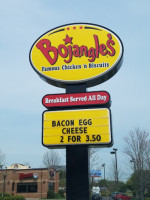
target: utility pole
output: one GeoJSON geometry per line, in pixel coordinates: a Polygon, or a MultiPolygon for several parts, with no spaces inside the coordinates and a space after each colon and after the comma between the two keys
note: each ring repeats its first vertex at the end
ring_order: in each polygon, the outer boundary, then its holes
{"type": "Polygon", "coordinates": [[[105,162],[102,166],[104,169],[104,181],[105,179],[105,162]]]}
{"type": "Polygon", "coordinates": [[[115,166],[116,170],[115,168],[115,175],[116,185],[116,189],[118,189],[118,170],[117,157],[117,150],[119,149],[113,148],[113,151],[109,153],[114,154],[115,154],[115,164],[116,162],[115,166]]]}

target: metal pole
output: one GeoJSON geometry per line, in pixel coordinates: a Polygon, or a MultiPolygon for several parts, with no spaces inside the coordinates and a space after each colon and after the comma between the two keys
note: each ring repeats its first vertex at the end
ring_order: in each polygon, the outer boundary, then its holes
{"type": "Polygon", "coordinates": [[[92,187],[94,182],[94,177],[92,177],[92,187]]]}
{"type": "Polygon", "coordinates": [[[104,165],[104,181],[105,179],[105,163],[104,165]]]}
{"type": "MultiPolygon", "coordinates": [[[[137,177],[136,163],[134,162],[136,162],[135,159],[136,158],[131,158],[133,159],[129,161],[132,162],[133,162],[134,168],[134,175],[135,173],[137,177]]],[[[136,197],[138,200],[138,193],[136,188],[135,193],[136,193],[136,197]]],[[[139,183],[139,181],[136,182],[139,183]]],[[[139,176],[138,177],[139,179],[139,176]]],[[[138,183],[138,185],[139,185],[139,184],[138,183]]]]}
{"type": "MultiPolygon", "coordinates": [[[[67,200],[89,200],[89,166],[88,151],[89,149],[87,145],[69,145],[67,146],[66,147],[66,194],[67,200]]],[[[82,84],[84,85],[68,85],[66,88],[66,93],[73,93],[82,92],[86,92],[86,85],[82,84]]]]}
{"type": "Polygon", "coordinates": [[[115,154],[116,166],[116,172],[117,184],[117,188],[118,186],[118,172],[117,159],[117,152],[115,150],[115,154]]]}
{"type": "Polygon", "coordinates": [[[66,188],[67,200],[89,200],[89,178],[88,171],[89,173],[88,166],[88,149],[87,147],[82,145],[82,146],[75,147],[77,146],[67,146],[66,149],[66,188]]]}
{"type": "Polygon", "coordinates": [[[42,169],[41,171],[41,200],[42,198],[42,169]]]}
{"type": "Polygon", "coordinates": [[[135,159],[133,158],[133,159],[129,161],[132,162],[133,162],[134,166],[134,174],[136,171],[135,159]]]}
{"type": "Polygon", "coordinates": [[[104,181],[105,179],[105,162],[102,166],[104,169],[104,181]]]}
{"type": "Polygon", "coordinates": [[[115,150],[109,153],[114,154],[115,154],[115,163],[116,161],[115,168],[116,168],[115,171],[115,175],[116,187],[117,191],[118,189],[118,172],[117,159],[117,152],[116,154],[117,150],[116,148],[112,149],[115,150]]]}

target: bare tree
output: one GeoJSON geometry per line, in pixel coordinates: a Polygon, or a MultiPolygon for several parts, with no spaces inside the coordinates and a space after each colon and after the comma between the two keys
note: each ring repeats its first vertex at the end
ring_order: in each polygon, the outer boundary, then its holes
{"type": "Polygon", "coordinates": [[[114,159],[112,162],[112,163],[110,171],[111,172],[110,177],[114,182],[115,180],[115,184],[117,181],[117,177],[119,173],[118,172],[120,171],[117,170],[116,172],[116,163],[114,159]],[[117,175],[117,173],[118,173],[118,174],[117,175]]]}
{"type": "Polygon", "coordinates": [[[101,168],[102,162],[101,164],[99,156],[100,154],[99,155],[100,149],[94,148],[90,148],[89,150],[90,164],[90,169],[94,169],[97,170],[101,168]]]}
{"type": "Polygon", "coordinates": [[[141,129],[137,128],[131,131],[130,130],[129,136],[125,137],[124,138],[125,145],[124,148],[124,152],[130,159],[133,162],[134,166],[134,170],[137,175],[138,180],[136,180],[138,184],[138,189],[137,193],[138,193],[140,199],[142,200],[144,199],[143,195],[144,191],[144,176],[143,178],[144,170],[145,170],[149,167],[150,157],[150,143],[149,134],[148,132],[144,130],[139,130],[141,129]]]}
{"type": "Polygon", "coordinates": [[[61,159],[59,155],[56,151],[52,150],[50,150],[44,154],[43,159],[43,165],[48,168],[54,168],[52,169],[57,170],[58,167],[61,163],[61,159]]]}
{"type": "Polygon", "coordinates": [[[120,167],[116,169],[116,162],[113,158],[112,163],[109,169],[109,180],[110,180],[115,184],[112,185],[112,189],[118,191],[119,187],[119,183],[121,180],[122,175],[122,171],[120,167]]]}
{"type": "Polygon", "coordinates": [[[130,131],[130,133],[128,137],[124,137],[125,145],[124,149],[124,153],[128,156],[133,160],[135,164],[135,168],[138,170],[140,170],[146,168],[147,165],[148,167],[148,163],[150,158],[150,153],[149,155],[150,149],[150,144],[149,133],[144,130],[139,130],[141,129],[137,128],[132,131],[130,131]]]}
{"type": "Polygon", "coordinates": [[[5,155],[0,149],[0,163],[1,169],[4,164],[5,166],[5,155]]]}

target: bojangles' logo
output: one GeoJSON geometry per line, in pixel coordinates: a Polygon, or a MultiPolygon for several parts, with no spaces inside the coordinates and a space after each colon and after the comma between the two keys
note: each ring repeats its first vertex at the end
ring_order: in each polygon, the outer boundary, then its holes
{"type": "Polygon", "coordinates": [[[83,23],[75,23],[73,24],[68,24],[54,28],[55,29],[50,30],[37,39],[34,43],[30,51],[30,57],[29,55],[30,62],[33,68],[38,74],[42,79],[51,84],[56,86],[66,88],[67,85],[72,84],[86,84],[86,87],[94,86],[103,82],[107,80],[117,73],[121,66],[123,59],[123,45],[119,37],[113,32],[109,29],[95,24],[83,23]]]}
{"type": "Polygon", "coordinates": [[[36,45],[36,46],[41,52],[45,57],[50,64],[53,65],[57,62],[58,58],[58,56],[60,56],[65,59],[64,60],[65,63],[69,63],[72,61],[73,57],[79,57],[79,58],[83,56],[87,57],[88,61],[91,62],[95,61],[96,58],[99,58],[99,56],[104,56],[108,55],[112,57],[113,56],[114,56],[116,52],[114,47],[115,45],[115,43],[113,39],[112,40],[112,36],[109,32],[107,35],[108,39],[104,45],[104,43],[100,43],[100,38],[95,34],[92,36],[94,37],[89,40],[94,40],[95,48],[93,47],[88,47],[85,45],[80,46],[77,44],[73,44],[73,37],[69,37],[66,33],[66,37],[63,40],[64,44],[60,44],[58,47],[52,46],[51,41],[48,39],[41,39],[36,45]]]}

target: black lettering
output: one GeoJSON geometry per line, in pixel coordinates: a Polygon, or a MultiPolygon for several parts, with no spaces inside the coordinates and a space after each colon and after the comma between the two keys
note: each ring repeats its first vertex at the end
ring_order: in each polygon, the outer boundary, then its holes
{"type": "Polygon", "coordinates": [[[79,128],[77,127],[75,127],[75,133],[78,134],[79,132],[79,128]]]}
{"type": "Polygon", "coordinates": [[[57,126],[74,126],[74,120],[63,120],[61,121],[52,121],[52,125],[53,127],[55,126],[59,127],[57,126]]]}
{"type": "Polygon", "coordinates": [[[55,127],[56,125],[56,121],[52,121],[52,127],[55,127]]]}
{"type": "Polygon", "coordinates": [[[77,142],[81,142],[81,136],[78,135],[77,138],[77,142]]]}
{"type": "Polygon", "coordinates": [[[87,119],[84,119],[83,122],[84,125],[87,125],[87,119]]]}
{"type": "Polygon", "coordinates": [[[63,137],[64,136],[60,136],[61,138],[60,142],[64,143],[62,142],[64,142],[63,137]]]}
{"type": "Polygon", "coordinates": [[[75,142],[76,140],[76,136],[72,136],[72,141],[75,142]]]}
{"type": "Polygon", "coordinates": [[[71,128],[63,128],[62,130],[62,134],[84,134],[82,133],[86,134],[87,132],[87,127],[73,127],[71,128]]]}
{"type": "Polygon", "coordinates": [[[74,126],[74,120],[69,121],[71,122],[71,126],[74,126]]]}
{"type": "Polygon", "coordinates": [[[71,134],[72,134],[76,133],[74,132],[74,128],[71,128],[71,134]]]}
{"type": "Polygon", "coordinates": [[[63,128],[62,131],[63,134],[66,134],[65,131],[67,129],[63,128]]]}
{"type": "Polygon", "coordinates": [[[90,139],[89,140],[89,135],[86,135],[86,141],[87,143],[90,139]]]}
{"type": "Polygon", "coordinates": [[[61,123],[62,126],[65,126],[65,121],[64,119],[61,123]]]}
{"type": "Polygon", "coordinates": [[[61,124],[59,120],[57,123],[57,126],[61,126],[61,124]]]}
{"type": "Polygon", "coordinates": [[[81,127],[82,123],[82,119],[79,119],[79,124],[81,127]]]}
{"type": "Polygon", "coordinates": [[[92,125],[92,120],[90,119],[79,119],[79,126],[86,125],[92,125]]]}
{"type": "Polygon", "coordinates": [[[68,136],[68,142],[75,142],[73,143],[77,142],[81,142],[81,136],[77,135],[78,136],[68,136]]]}
{"type": "Polygon", "coordinates": [[[96,139],[95,135],[92,135],[92,139],[94,140],[91,141],[95,141],[96,139]]]}
{"type": "Polygon", "coordinates": [[[83,132],[83,127],[80,127],[79,130],[82,135],[83,132]]]}
{"type": "Polygon", "coordinates": [[[68,136],[68,142],[70,142],[71,138],[71,136],[68,136]]]}
{"type": "Polygon", "coordinates": [[[69,126],[70,122],[69,124],[69,120],[66,120],[66,126],[69,126]]]}
{"type": "Polygon", "coordinates": [[[99,135],[86,135],[86,142],[91,142],[89,141],[93,142],[97,141],[101,141],[101,136],[99,135]]]}
{"type": "Polygon", "coordinates": [[[70,128],[66,128],[67,132],[65,133],[70,134],[70,128]]]}
{"type": "Polygon", "coordinates": [[[87,131],[87,127],[84,127],[84,132],[86,135],[87,131]]]}
{"type": "Polygon", "coordinates": [[[99,135],[97,135],[97,141],[100,141],[101,140],[101,136],[99,135]]]}
{"type": "Polygon", "coordinates": [[[88,125],[92,125],[92,120],[90,118],[88,121],[88,125]]]}

